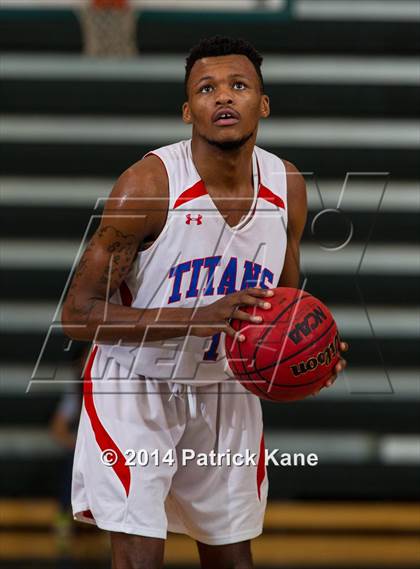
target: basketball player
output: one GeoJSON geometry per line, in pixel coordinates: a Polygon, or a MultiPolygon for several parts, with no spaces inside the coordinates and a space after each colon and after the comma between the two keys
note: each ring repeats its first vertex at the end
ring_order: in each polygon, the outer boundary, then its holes
{"type": "MultiPolygon", "coordinates": [[[[77,269],[63,309],[63,326],[70,337],[95,343],[85,374],[85,392],[74,461],[72,498],[74,517],[110,531],[114,569],[156,569],[162,567],[166,530],[187,534],[197,541],[202,569],[250,569],[252,565],[250,540],[261,534],[268,487],[264,461],[260,399],[249,393],[226,370],[223,335],[235,335],[230,319],[265,324],[241,309],[246,306],[270,307],[271,287],[299,287],[299,245],[307,214],[305,181],[294,166],[255,145],[259,120],[269,116],[269,99],[264,93],[260,54],[246,41],[218,37],[201,41],[187,57],[185,83],[187,99],[183,106],[183,121],[192,125],[192,138],[153,151],[126,170],[118,180],[107,203],[102,220],[77,269]],[[205,466],[193,460],[186,461],[183,453],[209,455],[229,451],[238,454],[254,453],[258,464],[205,466]]],[[[346,365],[342,358],[327,386],[346,365]]]]}

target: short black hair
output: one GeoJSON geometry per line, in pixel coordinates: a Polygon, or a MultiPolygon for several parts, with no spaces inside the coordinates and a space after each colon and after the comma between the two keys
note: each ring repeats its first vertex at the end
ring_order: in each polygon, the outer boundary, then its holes
{"type": "Polygon", "coordinates": [[[264,91],[264,83],[261,68],[263,58],[250,42],[240,38],[234,38],[217,35],[212,37],[203,39],[191,49],[186,59],[184,87],[187,94],[187,85],[191,70],[195,62],[200,59],[206,57],[230,55],[232,54],[239,55],[244,55],[252,62],[260,80],[261,86],[261,90],[264,91]]]}

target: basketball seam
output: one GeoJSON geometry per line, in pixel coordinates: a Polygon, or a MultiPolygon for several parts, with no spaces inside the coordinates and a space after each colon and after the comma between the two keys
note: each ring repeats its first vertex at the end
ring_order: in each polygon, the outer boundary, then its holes
{"type": "MultiPolygon", "coordinates": [[[[255,368],[255,373],[257,373],[260,378],[266,383],[268,383],[277,387],[285,387],[294,389],[311,385],[319,381],[319,378],[313,381],[296,385],[290,384],[284,384],[273,382],[264,377],[260,372],[269,369],[273,367],[273,365],[269,366],[261,369],[255,368]]],[[[316,341],[317,341],[325,335],[335,323],[334,321],[330,326],[316,341]]],[[[314,342],[310,343],[305,349],[311,346],[314,342]]],[[[283,360],[279,363],[282,363],[286,360],[283,360]]],[[[305,350],[301,350],[299,353],[305,350]]],[[[286,358],[289,359],[291,358],[286,358]]]]}
{"type": "Polygon", "coordinates": [[[333,320],[327,329],[319,336],[314,340],[308,344],[302,349],[285,358],[274,364],[270,364],[270,365],[263,368],[260,368],[259,371],[264,371],[271,368],[284,363],[291,359],[292,358],[300,354],[309,348],[314,344],[317,342],[327,334],[334,325],[336,325],[335,321],[333,320]]]}
{"type": "MultiPolygon", "coordinates": [[[[261,393],[264,398],[270,400],[274,400],[274,398],[270,396],[267,392],[263,391],[253,380],[252,376],[248,373],[250,372],[244,371],[247,376],[250,383],[261,393]]],[[[242,365],[245,370],[244,362],[244,359],[242,355],[241,344],[242,343],[238,342],[239,353],[241,360],[242,365]]],[[[242,326],[241,327],[239,330],[241,330],[242,326]]]]}
{"type": "MultiPolygon", "coordinates": [[[[265,399],[275,401],[275,398],[269,395],[269,393],[261,389],[254,379],[246,369],[244,363],[244,358],[242,354],[241,344],[242,343],[238,342],[239,353],[244,373],[237,374],[241,377],[245,374],[251,384],[263,395],[265,399]]],[[[312,296],[309,294],[305,294],[294,300],[287,305],[276,317],[271,323],[269,328],[264,332],[260,339],[260,341],[264,339],[271,329],[272,325],[276,323],[291,306],[300,300],[312,296]]],[[[242,330],[244,326],[248,326],[243,320],[240,325],[238,332],[242,330]]],[[[256,361],[256,355],[258,351],[259,347],[257,346],[254,352],[253,361],[256,361]]],[[[257,371],[258,375],[262,377],[259,373],[255,367],[254,371],[257,371]]],[[[265,378],[262,379],[266,382],[268,381],[265,378]]],[[[228,348],[229,353],[230,355],[230,351],[228,348]]]]}
{"type": "MultiPolygon", "coordinates": [[[[267,329],[262,335],[259,341],[261,343],[269,333],[277,322],[284,314],[289,308],[298,302],[298,301],[311,296],[311,295],[307,294],[307,295],[299,297],[288,304],[274,319],[267,328],[267,329]]],[[[259,348],[259,345],[257,345],[254,351],[253,357],[255,361],[256,359],[256,355],[259,348]]]]}

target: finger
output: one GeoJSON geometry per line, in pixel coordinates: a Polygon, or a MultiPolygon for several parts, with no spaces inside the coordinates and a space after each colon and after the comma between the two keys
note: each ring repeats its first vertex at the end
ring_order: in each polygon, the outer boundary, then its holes
{"type": "Polygon", "coordinates": [[[245,336],[239,331],[234,330],[229,324],[226,324],[224,331],[227,335],[240,342],[242,342],[245,340],[245,336]]]}
{"type": "Polygon", "coordinates": [[[344,359],[340,359],[338,363],[336,365],[334,370],[336,374],[338,374],[342,371],[343,371],[347,364],[347,363],[344,359]]]}
{"type": "Polygon", "coordinates": [[[333,385],[333,384],[337,378],[337,375],[333,375],[326,381],[325,386],[325,387],[329,387],[333,385]]]}
{"type": "Polygon", "coordinates": [[[340,342],[340,351],[343,352],[348,351],[348,347],[349,347],[347,342],[340,342]]]}
{"type": "Polygon", "coordinates": [[[341,371],[345,368],[346,368],[347,364],[347,361],[344,359],[342,357],[339,361],[338,365],[340,365],[341,371]]]}
{"type": "Polygon", "coordinates": [[[236,309],[233,314],[231,318],[249,322],[258,324],[262,322],[263,320],[262,316],[257,315],[253,315],[243,311],[236,309]]]}
{"type": "Polygon", "coordinates": [[[256,306],[263,309],[267,309],[271,308],[271,303],[265,300],[262,300],[258,298],[252,296],[248,294],[243,294],[240,299],[239,304],[242,305],[252,306],[256,306]]]}
{"type": "Polygon", "coordinates": [[[250,295],[262,298],[266,297],[270,297],[274,295],[274,291],[270,289],[257,288],[255,287],[253,288],[248,288],[247,287],[246,292],[250,295]]]}

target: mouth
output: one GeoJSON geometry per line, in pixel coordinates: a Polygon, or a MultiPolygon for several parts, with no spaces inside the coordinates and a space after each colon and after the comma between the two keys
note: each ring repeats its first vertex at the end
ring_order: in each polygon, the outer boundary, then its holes
{"type": "Polygon", "coordinates": [[[218,126],[229,126],[234,125],[238,123],[240,119],[239,114],[231,109],[221,109],[214,115],[213,122],[218,126]]]}

